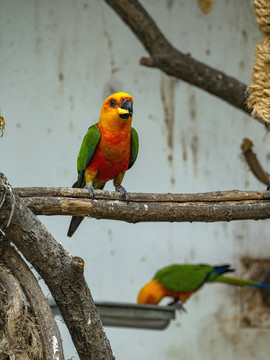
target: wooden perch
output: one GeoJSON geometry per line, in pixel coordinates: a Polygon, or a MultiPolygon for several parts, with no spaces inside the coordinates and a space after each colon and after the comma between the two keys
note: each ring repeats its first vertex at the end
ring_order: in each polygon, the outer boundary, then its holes
{"type": "Polygon", "coordinates": [[[270,174],[265,171],[262,167],[255,154],[252,149],[253,145],[252,141],[247,138],[244,138],[241,147],[242,152],[248,165],[250,169],[257,179],[263,183],[268,186],[270,185],[270,174]]]}
{"type": "Polygon", "coordinates": [[[95,190],[95,199],[92,201],[89,197],[88,191],[84,189],[64,188],[17,188],[13,190],[23,201],[25,205],[37,215],[76,215],[87,216],[99,219],[110,219],[126,221],[130,223],[145,222],[206,222],[240,220],[255,219],[255,220],[270,218],[270,191],[235,191],[189,194],[154,194],[130,193],[130,203],[124,201],[119,193],[100,190],[95,190]]]}
{"type": "Polygon", "coordinates": [[[9,216],[9,196],[0,211],[0,226],[5,234],[4,239],[5,241],[14,243],[24,256],[33,266],[45,281],[60,310],[61,314],[70,333],[79,356],[83,360],[102,360],[106,359],[110,360],[114,359],[109,342],[105,334],[96,308],[89,289],[83,275],[84,263],[82,259],[71,255],[56,241],[33,213],[25,206],[23,201],[16,197],[16,204],[10,227],[6,227],[9,216]]]}
{"type": "Polygon", "coordinates": [[[141,65],[158,68],[167,74],[183,80],[208,92],[224,100],[247,113],[251,113],[246,104],[246,91],[247,85],[234,78],[227,75],[223,72],[206,65],[194,59],[188,54],[184,54],[172,46],[160,30],[154,21],[138,0],[106,0],[105,1],[122,19],[131,29],[151,56],[151,58],[142,57],[140,61],[141,65]]]}

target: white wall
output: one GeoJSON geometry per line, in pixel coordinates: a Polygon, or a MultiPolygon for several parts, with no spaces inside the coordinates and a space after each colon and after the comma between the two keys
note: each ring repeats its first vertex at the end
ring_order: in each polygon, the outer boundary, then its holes
{"type": "MultiPolygon", "coordinates": [[[[226,103],[181,81],[170,79],[158,70],[141,67],[138,60],[147,53],[137,39],[114,12],[103,1],[91,0],[80,1],[2,0],[0,6],[0,106],[6,120],[6,133],[0,140],[0,170],[5,173],[13,186],[70,186],[76,180],[76,158],[83,137],[88,127],[97,121],[102,103],[107,95],[116,91],[126,91],[134,97],[134,125],[140,136],[140,151],[136,164],[126,175],[123,184],[129,192],[198,192],[237,189],[265,189],[249,171],[241,155],[240,147],[243,137],[250,137],[256,146],[255,151],[266,169],[270,166],[270,153],[267,147],[268,137],[263,126],[226,103]],[[164,106],[161,98],[163,90],[172,115],[173,148],[168,148],[167,141],[170,129],[165,125],[164,106]],[[170,153],[174,159],[171,163],[167,160],[170,153]]],[[[85,220],[71,240],[66,235],[70,217],[40,217],[50,232],[71,254],[83,257],[86,264],[85,275],[94,298],[101,301],[135,302],[139,288],[151,278],[156,270],[168,264],[185,262],[218,264],[229,263],[239,271],[241,257],[246,256],[257,258],[270,256],[267,221],[250,221],[208,224],[200,223],[129,224],[103,220],[85,220]]],[[[187,303],[188,314],[179,315],[167,330],[160,332],[105,328],[118,360],[151,359],[264,359],[268,359],[269,330],[239,328],[240,309],[238,289],[220,285],[208,285],[187,303]]],[[[250,81],[255,45],[261,38],[253,14],[252,1],[240,0],[215,1],[209,14],[203,14],[196,1],[172,0],[143,0],[143,4],[172,43],[182,51],[247,83],[250,81]]],[[[64,343],[67,358],[78,358],[70,340],[64,335],[64,343]]],[[[112,184],[108,184],[107,189],[113,190],[112,184]]]]}

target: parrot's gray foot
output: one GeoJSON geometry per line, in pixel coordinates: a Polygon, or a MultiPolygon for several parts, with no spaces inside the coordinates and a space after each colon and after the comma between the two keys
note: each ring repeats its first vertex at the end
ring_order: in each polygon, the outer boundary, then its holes
{"type": "MultiPolygon", "coordinates": [[[[14,211],[15,207],[16,200],[11,187],[7,179],[3,173],[0,173],[0,189],[2,189],[3,193],[1,196],[0,201],[0,210],[3,205],[6,199],[7,193],[10,197],[11,209],[9,218],[7,223],[7,227],[9,227],[14,211]]],[[[0,229],[0,237],[3,237],[4,232],[0,229]]]]}
{"type": "Polygon", "coordinates": [[[177,310],[185,312],[187,312],[186,308],[183,306],[183,302],[181,300],[175,299],[174,301],[168,304],[168,306],[172,306],[177,310]]]}
{"type": "Polygon", "coordinates": [[[85,187],[85,189],[87,189],[92,200],[94,199],[95,193],[93,185],[90,183],[88,183],[85,187]]]}
{"type": "Polygon", "coordinates": [[[270,184],[268,184],[266,190],[269,191],[270,189],[270,184]]]}
{"type": "Polygon", "coordinates": [[[130,198],[128,193],[123,186],[119,185],[118,185],[115,187],[116,191],[120,192],[120,193],[127,202],[129,202],[129,200],[130,198]]]}

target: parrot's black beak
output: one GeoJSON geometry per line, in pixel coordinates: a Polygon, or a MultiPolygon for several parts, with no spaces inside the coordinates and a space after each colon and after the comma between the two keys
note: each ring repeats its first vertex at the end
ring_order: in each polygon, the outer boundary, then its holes
{"type": "Polygon", "coordinates": [[[126,119],[130,117],[128,116],[132,116],[133,112],[133,105],[130,99],[124,99],[121,104],[120,109],[126,110],[126,112],[120,112],[119,110],[119,115],[121,119],[126,119]]]}

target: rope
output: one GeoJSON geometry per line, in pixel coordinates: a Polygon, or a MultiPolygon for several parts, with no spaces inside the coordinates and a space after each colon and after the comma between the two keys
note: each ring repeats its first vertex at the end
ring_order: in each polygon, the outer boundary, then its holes
{"type": "Polygon", "coordinates": [[[249,94],[248,103],[247,101],[248,107],[252,109],[251,115],[263,122],[270,125],[270,0],[253,0],[256,20],[260,30],[264,35],[262,43],[257,45],[256,48],[255,63],[253,68],[252,81],[247,90],[249,94]]]}

